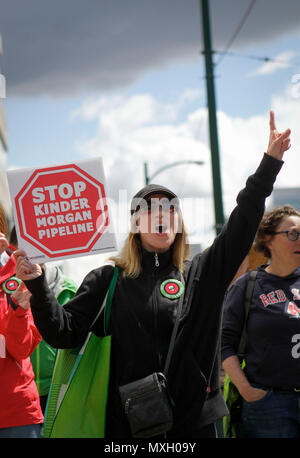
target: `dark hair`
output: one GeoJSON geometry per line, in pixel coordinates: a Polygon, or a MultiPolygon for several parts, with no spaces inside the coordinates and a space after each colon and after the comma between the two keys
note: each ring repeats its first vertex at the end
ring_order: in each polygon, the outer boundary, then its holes
{"type": "MultiPolygon", "coordinates": [[[[262,219],[257,232],[256,235],[253,246],[254,250],[258,252],[262,252],[266,257],[270,259],[271,255],[270,251],[266,245],[266,236],[272,237],[272,233],[276,230],[279,225],[284,217],[289,216],[296,216],[300,217],[300,212],[290,205],[283,205],[285,206],[277,207],[272,210],[265,213],[262,219]]],[[[270,240],[270,238],[267,239],[270,240]]]]}

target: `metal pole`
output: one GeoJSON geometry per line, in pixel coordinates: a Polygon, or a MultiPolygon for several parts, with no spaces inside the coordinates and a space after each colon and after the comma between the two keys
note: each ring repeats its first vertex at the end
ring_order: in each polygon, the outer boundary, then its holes
{"type": "Polygon", "coordinates": [[[145,185],[148,185],[149,183],[148,168],[148,163],[146,162],[144,162],[144,173],[145,181],[145,185]]]}
{"type": "Polygon", "coordinates": [[[215,218],[215,224],[216,234],[219,234],[224,224],[224,217],[222,197],[222,191],[220,167],[217,125],[216,108],[214,82],[214,67],[213,69],[211,38],[210,29],[209,6],[209,0],[200,0],[202,7],[202,23],[204,47],[203,53],[205,57],[206,79],[207,95],[210,141],[213,183],[215,218]]]}

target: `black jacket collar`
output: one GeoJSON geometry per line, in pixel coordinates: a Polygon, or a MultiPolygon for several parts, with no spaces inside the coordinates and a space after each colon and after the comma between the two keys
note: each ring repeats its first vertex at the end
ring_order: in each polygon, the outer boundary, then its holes
{"type": "Polygon", "coordinates": [[[143,248],[141,248],[141,252],[142,262],[141,261],[143,273],[144,272],[153,272],[155,269],[160,270],[165,268],[169,265],[172,265],[172,254],[171,250],[161,253],[154,252],[150,252],[146,250],[143,248]]]}

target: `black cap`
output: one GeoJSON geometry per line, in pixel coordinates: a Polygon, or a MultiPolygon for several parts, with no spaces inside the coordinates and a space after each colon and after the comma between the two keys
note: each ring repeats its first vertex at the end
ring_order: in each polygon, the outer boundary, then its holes
{"type": "Polygon", "coordinates": [[[145,186],[134,195],[131,202],[131,215],[134,214],[139,204],[142,200],[147,198],[154,194],[162,194],[166,196],[169,200],[171,200],[175,199],[173,202],[179,206],[179,200],[176,194],[169,189],[161,185],[154,184],[150,184],[146,186],[145,186]]]}

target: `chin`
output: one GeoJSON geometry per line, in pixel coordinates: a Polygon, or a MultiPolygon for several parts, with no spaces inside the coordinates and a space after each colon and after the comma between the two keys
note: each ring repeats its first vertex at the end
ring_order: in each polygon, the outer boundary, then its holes
{"type": "Polygon", "coordinates": [[[170,249],[170,245],[167,246],[156,248],[157,253],[158,252],[165,252],[169,250],[170,249]]]}
{"type": "Polygon", "coordinates": [[[174,241],[172,237],[169,236],[169,234],[157,235],[158,234],[153,235],[153,233],[151,237],[143,237],[142,239],[142,243],[146,249],[147,245],[151,252],[152,251],[157,251],[157,252],[161,251],[161,252],[169,250],[174,241]]]}
{"type": "Polygon", "coordinates": [[[154,250],[159,252],[160,251],[166,251],[171,247],[171,243],[165,242],[167,243],[157,243],[153,244],[153,248],[154,250]]]}

